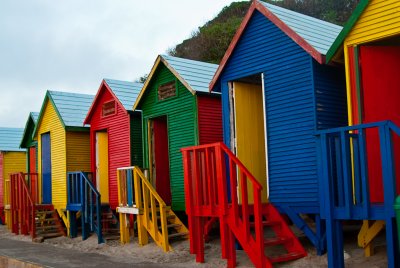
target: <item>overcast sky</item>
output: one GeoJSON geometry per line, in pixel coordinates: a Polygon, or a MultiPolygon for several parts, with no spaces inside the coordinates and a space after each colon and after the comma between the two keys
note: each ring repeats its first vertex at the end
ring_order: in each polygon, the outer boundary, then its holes
{"type": "Polygon", "coordinates": [[[209,20],[216,16],[221,9],[234,1],[226,0],[153,0],[149,1],[135,0],[73,0],[65,1],[43,0],[1,0],[0,5],[0,127],[24,127],[29,111],[39,111],[45,94],[46,90],[54,90],[96,94],[102,78],[109,78],[132,81],[149,72],[158,54],[165,54],[167,50],[190,36],[192,32],[209,20]]]}

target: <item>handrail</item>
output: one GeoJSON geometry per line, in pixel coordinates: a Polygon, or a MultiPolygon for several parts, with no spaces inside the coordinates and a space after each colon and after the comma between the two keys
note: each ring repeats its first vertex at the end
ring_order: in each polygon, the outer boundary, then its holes
{"type": "Polygon", "coordinates": [[[67,198],[68,206],[75,206],[79,207],[81,211],[82,227],[82,236],[84,240],[88,237],[87,224],[90,231],[96,231],[98,238],[98,243],[103,243],[102,233],[101,210],[101,196],[91,181],[87,177],[84,172],[78,171],[76,172],[68,172],[67,177],[67,192],[68,190],[67,198]]]}
{"type": "MultiPolygon", "coordinates": [[[[256,246],[252,249],[245,249],[254,263],[259,263],[258,256],[264,256],[264,242],[262,220],[262,201],[261,196],[262,186],[234,154],[228,148],[224,143],[215,143],[213,144],[195,146],[181,149],[183,154],[185,186],[186,210],[189,217],[189,222],[195,222],[194,216],[213,217],[220,217],[221,222],[221,226],[228,226],[230,230],[240,242],[244,245],[248,242],[256,246]],[[250,230],[251,225],[250,220],[250,216],[253,212],[254,218],[254,235],[250,230]],[[240,194],[238,197],[237,188],[239,186],[240,194]]],[[[221,231],[221,239],[229,239],[229,231],[224,227],[221,231]]],[[[222,244],[223,246],[222,251],[223,257],[228,255],[226,245],[230,243],[226,240],[222,244]]],[[[195,241],[190,240],[191,252],[194,252],[195,241]]],[[[193,234],[199,239],[204,239],[199,235],[193,234]]],[[[199,228],[197,231],[203,232],[199,228]]],[[[265,258],[260,261],[265,262],[265,258]]]]}
{"type": "Polygon", "coordinates": [[[30,233],[32,238],[34,238],[36,234],[35,227],[35,203],[32,198],[24,177],[25,177],[24,173],[14,173],[10,175],[10,192],[11,220],[12,232],[18,235],[20,230],[22,234],[26,234],[30,233]]]}
{"type": "Polygon", "coordinates": [[[383,194],[384,198],[383,203],[386,213],[390,213],[394,217],[394,211],[393,206],[396,194],[396,185],[400,179],[396,179],[395,164],[395,160],[393,148],[392,133],[400,137],[400,128],[391,121],[383,121],[346,127],[317,131],[318,150],[320,163],[319,178],[320,176],[320,193],[325,195],[321,200],[325,200],[321,206],[321,215],[332,215],[333,209],[339,209],[341,214],[342,219],[347,219],[352,218],[356,209],[362,209],[357,215],[362,218],[369,218],[371,213],[372,205],[370,198],[370,186],[368,166],[368,157],[371,153],[367,151],[366,145],[369,131],[376,131],[378,140],[377,144],[380,154],[376,155],[376,161],[381,161],[381,180],[383,187],[383,194]]]}
{"type": "Polygon", "coordinates": [[[143,173],[138,166],[118,168],[119,202],[120,206],[135,206],[140,212],[137,218],[138,228],[138,236],[139,244],[143,245],[147,243],[147,232],[149,233],[158,246],[162,247],[164,251],[169,251],[171,248],[168,241],[167,216],[167,205],[159,195],[156,190],[143,173]],[[157,213],[159,210],[160,216],[161,226],[159,226],[157,213]]]}

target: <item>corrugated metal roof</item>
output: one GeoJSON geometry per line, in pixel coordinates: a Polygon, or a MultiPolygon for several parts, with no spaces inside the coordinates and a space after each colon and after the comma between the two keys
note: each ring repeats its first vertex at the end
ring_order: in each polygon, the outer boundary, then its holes
{"type": "Polygon", "coordinates": [[[135,102],[144,84],[140,83],[136,83],[132,82],[124,81],[109,79],[104,79],[107,84],[111,89],[122,104],[126,110],[131,110],[133,105],[135,102]]]}
{"type": "Polygon", "coordinates": [[[24,129],[22,128],[8,128],[0,127],[0,151],[24,151],[26,150],[20,148],[20,144],[23,134],[24,129]]]}
{"type": "Polygon", "coordinates": [[[82,127],[84,120],[89,109],[94,99],[94,95],[82,94],[65,92],[53,91],[48,91],[61,118],[64,123],[65,127],[82,127]]]}
{"type": "Polygon", "coordinates": [[[36,124],[39,116],[39,113],[37,112],[31,112],[30,115],[34,121],[35,125],[36,124]]]}
{"type": "Polygon", "coordinates": [[[211,81],[219,65],[181,58],[171,56],[167,55],[160,55],[176,72],[179,75],[186,81],[193,90],[201,92],[209,92],[208,86],[211,81]]]}
{"type": "Polygon", "coordinates": [[[341,31],[343,27],[318,19],[296,12],[274,5],[260,1],[259,2],[261,3],[269,10],[294,31],[312,46],[319,52],[324,55],[325,55],[341,31]]]}

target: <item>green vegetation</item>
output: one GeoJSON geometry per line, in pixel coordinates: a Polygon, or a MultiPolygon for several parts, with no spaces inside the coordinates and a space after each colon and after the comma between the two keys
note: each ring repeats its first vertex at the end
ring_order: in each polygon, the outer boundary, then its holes
{"type": "MultiPolygon", "coordinates": [[[[192,36],[168,51],[169,55],[214,63],[219,63],[224,55],[234,35],[249,7],[252,2],[246,1],[244,2],[234,2],[229,6],[224,7],[220,13],[216,17],[205,24],[192,33],[192,36]]],[[[264,1],[308,15],[330,22],[342,25],[346,22],[357,4],[360,0],[266,0],[264,1]]]]}

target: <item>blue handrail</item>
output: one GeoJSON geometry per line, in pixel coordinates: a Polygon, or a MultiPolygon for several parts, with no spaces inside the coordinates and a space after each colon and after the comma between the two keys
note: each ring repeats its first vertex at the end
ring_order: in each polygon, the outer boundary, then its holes
{"type": "Polygon", "coordinates": [[[372,215],[371,206],[376,204],[371,204],[370,199],[370,187],[368,177],[368,165],[366,145],[367,130],[374,129],[378,131],[379,137],[380,158],[382,166],[382,178],[384,194],[384,199],[383,204],[379,204],[381,208],[385,208],[381,212],[388,214],[388,210],[394,217],[393,204],[396,194],[396,175],[394,169],[393,134],[400,137],[400,128],[390,121],[381,121],[372,123],[358,125],[317,131],[317,144],[319,148],[319,165],[321,212],[322,215],[333,211],[328,210],[335,210],[336,216],[343,219],[351,219],[355,217],[362,219],[369,219],[372,215]]]}
{"type": "Polygon", "coordinates": [[[101,196],[93,184],[88,178],[90,174],[79,171],[75,172],[67,172],[67,203],[68,201],[67,209],[73,211],[81,211],[82,231],[82,236],[83,240],[87,239],[90,232],[96,232],[98,237],[98,243],[103,243],[104,241],[102,235],[101,208],[101,196]]]}

